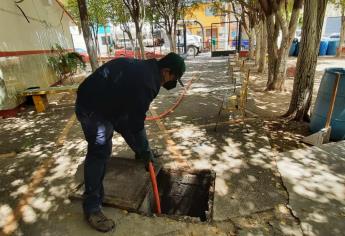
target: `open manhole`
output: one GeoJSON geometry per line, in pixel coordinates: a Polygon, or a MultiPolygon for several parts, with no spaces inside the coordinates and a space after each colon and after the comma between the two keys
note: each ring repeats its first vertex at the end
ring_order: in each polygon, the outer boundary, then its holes
{"type": "MultiPolygon", "coordinates": [[[[158,171],[157,180],[161,203],[162,215],[181,220],[181,218],[188,220],[212,221],[214,188],[215,182],[215,173],[210,170],[179,170],[162,168],[158,171]]],[[[108,170],[103,181],[105,194],[104,199],[104,204],[132,212],[140,213],[146,215],[152,215],[156,212],[156,208],[149,173],[143,168],[143,164],[133,160],[124,158],[111,158],[108,164],[108,170]]],[[[84,190],[83,179],[83,165],[79,165],[76,175],[76,181],[80,183],[75,191],[69,196],[73,198],[82,199],[84,190]]]]}
{"type": "MultiPolygon", "coordinates": [[[[209,170],[180,171],[162,168],[157,177],[158,186],[161,204],[161,208],[162,214],[174,217],[186,216],[200,219],[200,221],[211,221],[213,210],[213,202],[215,178],[215,173],[209,170]]],[[[152,189],[148,194],[143,202],[141,210],[143,213],[150,214],[155,211],[155,203],[153,198],[152,189]],[[147,206],[151,206],[149,210],[147,206]]]]}

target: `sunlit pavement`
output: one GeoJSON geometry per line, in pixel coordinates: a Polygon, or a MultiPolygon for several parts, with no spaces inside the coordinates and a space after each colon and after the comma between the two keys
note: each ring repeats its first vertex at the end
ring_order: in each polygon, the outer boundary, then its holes
{"type": "MultiPolygon", "coordinates": [[[[231,122],[237,117],[226,109],[221,112],[219,124],[215,132],[215,124],[224,94],[232,88],[226,73],[226,58],[212,58],[207,54],[203,54],[193,59],[189,59],[186,73],[183,79],[186,84],[190,79],[196,78],[180,106],[167,117],[159,121],[147,121],[146,124],[151,146],[164,150],[162,161],[167,166],[178,168],[182,165],[195,169],[212,169],[217,173],[214,201],[213,223],[209,223],[177,221],[163,217],[148,217],[108,207],[104,208],[107,215],[115,220],[117,228],[108,235],[301,235],[340,235],[344,232],[345,206],[345,174],[344,155],[344,144],[322,150],[293,151],[279,155],[272,150],[262,119],[249,117],[245,124],[231,122]]],[[[19,117],[0,121],[0,153],[15,151],[17,155],[13,157],[0,158],[0,225],[2,233],[18,235],[97,235],[96,231],[92,230],[84,221],[80,201],[71,201],[68,197],[75,185],[74,175],[78,166],[83,160],[86,149],[82,131],[74,116],[74,96],[66,95],[59,103],[51,106],[47,113],[37,115],[33,110],[24,111],[19,117]]],[[[163,112],[175,102],[182,90],[180,88],[169,92],[163,89],[152,105],[149,116],[163,112]]],[[[134,154],[128,148],[121,137],[115,134],[113,140],[113,156],[133,158],[134,154]]]]}

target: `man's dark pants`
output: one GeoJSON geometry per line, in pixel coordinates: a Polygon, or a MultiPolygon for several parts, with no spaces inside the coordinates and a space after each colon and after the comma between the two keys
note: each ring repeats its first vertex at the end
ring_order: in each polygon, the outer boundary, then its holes
{"type": "MultiPolygon", "coordinates": [[[[87,153],[84,164],[84,178],[85,188],[83,206],[84,213],[87,215],[94,212],[100,211],[104,195],[103,181],[106,170],[106,164],[110,157],[112,149],[112,138],[114,130],[114,123],[111,122],[99,113],[89,111],[86,109],[76,104],[76,115],[81,124],[86,140],[88,143],[87,153]]],[[[122,135],[129,146],[134,150],[133,141],[131,136],[127,129],[115,129],[122,135]]]]}
{"type": "Polygon", "coordinates": [[[106,163],[111,155],[112,147],[113,126],[111,122],[107,121],[102,115],[88,111],[77,105],[76,106],[76,115],[81,124],[87,143],[88,141],[87,153],[84,164],[84,180],[85,188],[83,205],[84,213],[88,214],[99,211],[102,203],[104,192],[103,183],[102,185],[106,169],[106,163]]]}

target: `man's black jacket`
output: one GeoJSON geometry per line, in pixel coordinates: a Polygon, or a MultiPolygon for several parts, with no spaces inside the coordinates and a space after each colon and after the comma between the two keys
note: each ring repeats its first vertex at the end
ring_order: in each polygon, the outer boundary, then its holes
{"type": "Polygon", "coordinates": [[[123,118],[128,119],[128,127],[133,134],[144,129],[144,121],[151,102],[158,94],[160,87],[160,73],[157,61],[155,59],[145,60],[141,60],[122,58],[109,61],[100,67],[82,82],[77,91],[77,106],[81,106],[87,110],[101,113],[108,119],[113,122],[123,118]]]}

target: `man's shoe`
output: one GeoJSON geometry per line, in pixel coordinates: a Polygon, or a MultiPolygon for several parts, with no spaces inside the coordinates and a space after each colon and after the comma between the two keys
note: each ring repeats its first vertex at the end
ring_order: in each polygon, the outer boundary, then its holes
{"type": "Polygon", "coordinates": [[[98,231],[103,232],[108,232],[114,229],[115,228],[115,224],[113,220],[108,218],[104,215],[102,211],[98,211],[98,212],[91,213],[88,215],[86,215],[86,219],[90,226],[98,231]]]}

